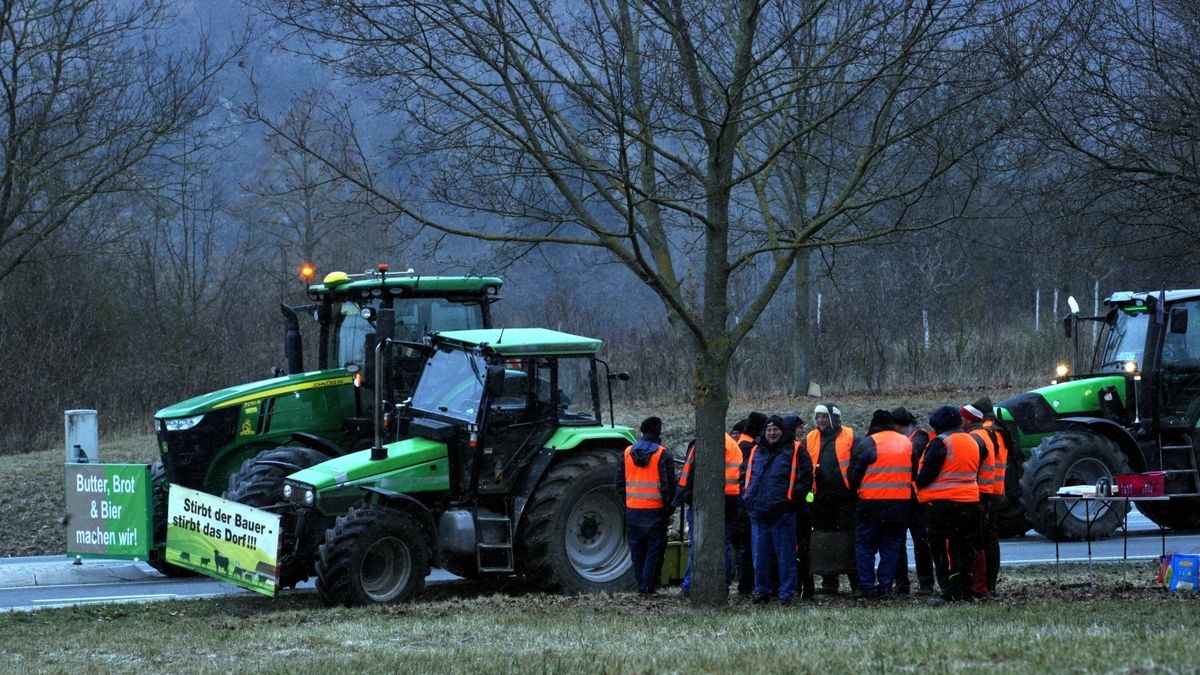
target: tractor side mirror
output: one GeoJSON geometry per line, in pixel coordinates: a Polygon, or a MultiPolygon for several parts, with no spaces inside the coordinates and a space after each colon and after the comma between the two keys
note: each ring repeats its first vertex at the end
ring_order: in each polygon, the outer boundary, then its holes
{"type": "Polygon", "coordinates": [[[491,399],[498,398],[503,396],[506,370],[503,365],[488,365],[486,369],[485,392],[485,396],[491,399]]]}
{"type": "Polygon", "coordinates": [[[1188,312],[1187,308],[1176,308],[1171,310],[1169,332],[1175,334],[1184,334],[1187,332],[1188,312]]]}

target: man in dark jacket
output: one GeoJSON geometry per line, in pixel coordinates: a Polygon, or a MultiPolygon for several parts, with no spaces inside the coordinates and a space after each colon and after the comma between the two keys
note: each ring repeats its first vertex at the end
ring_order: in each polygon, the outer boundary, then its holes
{"type": "MultiPolygon", "coordinates": [[[[852,539],[854,533],[855,493],[850,489],[845,475],[853,446],[859,440],[852,427],[842,425],[840,410],[832,404],[821,404],[814,407],[813,420],[816,428],[808,432],[805,438],[804,446],[814,467],[814,498],[812,508],[812,526],[814,532],[827,533],[842,533],[852,539]]],[[[838,591],[838,574],[823,574],[820,591],[824,593],[835,595],[838,591]]],[[[857,574],[848,574],[851,591],[857,591],[858,583],[857,574]]],[[[854,568],[853,559],[845,561],[849,570],[854,568]]]]}
{"type": "Polygon", "coordinates": [[[639,595],[651,595],[656,592],[667,542],[667,528],[676,484],[672,457],[661,443],[662,420],[657,417],[649,417],[640,424],[641,439],[626,449],[618,466],[615,483],[617,491],[624,498],[627,536],[639,595]]]}
{"type": "Polygon", "coordinates": [[[856,560],[860,591],[866,599],[890,594],[904,542],[913,474],[911,442],[895,430],[891,413],[885,410],[875,410],[866,437],[858,442],[853,452],[847,476],[851,488],[857,492],[858,502],[855,517],[856,560]],[[874,563],[877,553],[879,557],[878,571],[874,563]]]}
{"type": "Polygon", "coordinates": [[[973,437],[961,431],[962,419],[957,406],[943,406],[930,415],[929,422],[937,436],[930,441],[922,458],[916,480],[919,501],[927,507],[929,538],[943,600],[972,600],[973,568],[978,547],[981,515],[977,477],[980,469],[988,460],[986,448],[973,437]]]}
{"type": "MultiPolygon", "coordinates": [[[[815,586],[813,576],[811,572],[811,548],[812,524],[811,505],[807,498],[797,502],[796,521],[797,519],[796,537],[797,541],[796,554],[798,569],[798,582],[799,598],[806,600],[811,600],[815,593],[815,586]]],[[[804,455],[803,440],[805,433],[805,427],[803,419],[795,413],[790,413],[782,418],[786,428],[794,429],[795,443],[804,455]]]]}
{"type": "MultiPolygon", "coordinates": [[[[732,545],[737,571],[739,597],[750,597],[754,591],[754,569],[750,519],[745,510],[744,504],[739,501],[732,537],[732,545]]],[[[749,459],[750,452],[763,432],[767,416],[757,411],[752,411],[745,420],[740,422],[741,427],[732,435],[742,451],[743,457],[742,476],[745,476],[745,462],[749,459]]]]}
{"type": "MultiPolygon", "coordinates": [[[[928,542],[926,518],[924,507],[917,501],[915,494],[910,502],[907,527],[913,543],[913,554],[919,586],[919,595],[932,595],[936,590],[936,585],[932,553],[928,542]]],[[[918,420],[905,407],[901,406],[891,411],[896,431],[910,440],[912,449],[913,480],[915,480],[921,457],[930,439],[928,431],[918,426],[918,420]]],[[[911,590],[909,578],[907,547],[902,547],[896,575],[895,592],[899,594],[908,594],[911,590]]]]}
{"type": "Polygon", "coordinates": [[[761,441],[752,451],[748,463],[743,501],[751,521],[754,553],[756,603],[765,603],[771,600],[772,582],[767,560],[776,560],[779,584],[778,600],[787,605],[794,600],[797,589],[797,568],[795,554],[796,503],[804,500],[811,480],[811,470],[803,460],[801,452],[779,416],[771,416],[767,421],[761,441]]]}

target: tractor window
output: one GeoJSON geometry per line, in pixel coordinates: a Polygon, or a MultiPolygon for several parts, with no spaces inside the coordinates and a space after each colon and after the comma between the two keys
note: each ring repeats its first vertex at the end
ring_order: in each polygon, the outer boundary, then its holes
{"type": "MultiPolygon", "coordinates": [[[[394,301],[395,328],[394,335],[396,340],[417,342],[428,332],[485,328],[481,304],[466,304],[441,298],[404,298],[394,301]]],[[[377,299],[367,303],[346,302],[340,303],[331,353],[337,356],[336,367],[345,367],[351,364],[364,367],[364,337],[375,332],[375,328],[359,315],[362,308],[369,306],[377,308],[381,305],[377,299]]]]}
{"type": "MultiPolygon", "coordinates": [[[[1189,320],[1187,333],[1165,332],[1163,336],[1163,348],[1160,373],[1160,419],[1165,427],[1195,428],[1200,420],[1200,327],[1189,320]]],[[[1200,306],[1200,301],[1190,301],[1176,304],[1174,308],[1185,308],[1191,316],[1196,316],[1200,306]]]]}
{"type": "Polygon", "coordinates": [[[593,381],[594,377],[593,364],[591,358],[560,358],[558,362],[559,414],[560,421],[565,424],[598,424],[597,402],[593,398],[593,381]]]}
{"type": "Polygon", "coordinates": [[[460,350],[439,350],[430,359],[423,372],[412,397],[412,405],[414,409],[436,414],[445,415],[467,422],[476,422],[483,393],[486,364],[482,357],[460,350]]]}
{"type": "Polygon", "coordinates": [[[1127,362],[1134,361],[1140,368],[1143,364],[1143,358],[1149,317],[1146,312],[1130,313],[1118,308],[1116,311],[1114,323],[1110,325],[1104,341],[1104,349],[1100,356],[1097,371],[1101,373],[1122,373],[1127,362]]]}
{"type": "Polygon", "coordinates": [[[343,368],[352,365],[364,368],[364,342],[365,336],[376,332],[370,323],[359,315],[360,308],[356,303],[346,302],[340,304],[341,318],[336,331],[337,359],[335,366],[343,368]]]}

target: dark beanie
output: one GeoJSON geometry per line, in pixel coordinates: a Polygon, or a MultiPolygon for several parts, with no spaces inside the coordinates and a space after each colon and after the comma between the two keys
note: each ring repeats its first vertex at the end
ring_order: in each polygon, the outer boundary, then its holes
{"type": "Polygon", "coordinates": [[[734,424],[731,430],[733,434],[742,434],[745,430],[747,422],[744,418],[734,424]]]}
{"type": "Polygon", "coordinates": [[[972,405],[975,409],[979,410],[984,418],[994,417],[994,407],[989,397],[985,396],[975,401],[972,405]]]}
{"type": "Polygon", "coordinates": [[[764,432],[767,426],[775,426],[782,431],[787,429],[781,416],[777,415],[771,415],[766,421],[763,428],[764,432]]]}
{"type": "Polygon", "coordinates": [[[893,409],[891,412],[894,424],[901,426],[905,426],[916,423],[916,419],[905,407],[901,406],[893,409]]]}
{"type": "Polygon", "coordinates": [[[945,405],[934,411],[929,418],[929,423],[935,432],[941,432],[947,430],[956,428],[962,426],[962,418],[958,410],[955,406],[945,405]]]}
{"type": "Polygon", "coordinates": [[[662,428],[662,420],[658,417],[652,416],[645,419],[641,424],[639,429],[642,434],[657,437],[661,436],[662,428]]]}
{"type": "Polygon", "coordinates": [[[869,434],[891,428],[895,423],[893,416],[889,411],[881,409],[876,409],[873,414],[870,423],[868,431],[869,434]]]}
{"type": "Polygon", "coordinates": [[[767,416],[759,412],[751,412],[748,417],[744,428],[744,432],[751,437],[756,437],[760,436],[765,428],[767,420],[767,416]]]}

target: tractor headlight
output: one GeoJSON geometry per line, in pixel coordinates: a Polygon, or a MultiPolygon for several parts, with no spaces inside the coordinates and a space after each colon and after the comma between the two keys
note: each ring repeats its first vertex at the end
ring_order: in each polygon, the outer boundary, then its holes
{"type": "Polygon", "coordinates": [[[1138,370],[1138,366],[1136,361],[1131,360],[1124,363],[1124,368],[1125,372],[1132,374],[1138,370]]]}
{"type": "Polygon", "coordinates": [[[164,420],[164,424],[167,431],[182,431],[190,429],[198,424],[203,418],[204,414],[185,418],[168,419],[164,420]]]}
{"type": "Polygon", "coordinates": [[[293,486],[289,484],[285,484],[283,488],[283,496],[285,500],[290,500],[292,496],[294,491],[293,486]]]}
{"type": "Polygon", "coordinates": [[[1056,376],[1061,379],[1066,377],[1069,373],[1069,367],[1065,364],[1059,364],[1056,368],[1056,376]]]}
{"type": "Polygon", "coordinates": [[[314,490],[310,488],[304,490],[303,496],[305,505],[309,506],[313,505],[315,501],[314,490]]]}

